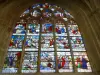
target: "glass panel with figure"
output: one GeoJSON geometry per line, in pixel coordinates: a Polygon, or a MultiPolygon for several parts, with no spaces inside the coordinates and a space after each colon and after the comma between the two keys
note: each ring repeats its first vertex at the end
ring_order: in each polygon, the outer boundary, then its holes
{"type": "Polygon", "coordinates": [[[49,9],[44,9],[43,12],[43,17],[46,17],[47,18],[52,16],[52,11],[49,9]]]}
{"type": "Polygon", "coordinates": [[[40,72],[55,72],[55,62],[51,62],[49,61],[47,62],[41,62],[40,68],[40,72]]]}
{"type": "Polygon", "coordinates": [[[80,37],[70,37],[72,45],[73,44],[83,44],[83,42],[82,37],[78,36],[80,37]]]}
{"type": "Polygon", "coordinates": [[[60,21],[59,20],[56,24],[56,29],[55,27],[56,31],[56,36],[67,36],[66,28],[64,24],[65,23],[63,23],[60,21]]]}
{"type": "Polygon", "coordinates": [[[72,50],[75,51],[86,51],[85,48],[84,44],[72,44],[72,50]]]}
{"type": "Polygon", "coordinates": [[[56,41],[57,51],[70,51],[70,46],[69,48],[68,40],[66,36],[56,36],[56,41]]]}
{"type": "Polygon", "coordinates": [[[50,23],[44,23],[46,24],[42,24],[42,35],[48,35],[53,36],[53,25],[50,23]]]}
{"type": "Polygon", "coordinates": [[[28,35],[26,40],[25,47],[25,51],[38,51],[38,47],[39,35],[28,35]]]}
{"type": "Polygon", "coordinates": [[[22,50],[22,44],[24,39],[24,35],[12,35],[10,42],[8,51],[20,51],[21,48],[22,50]]]}
{"type": "Polygon", "coordinates": [[[92,72],[89,60],[87,56],[86,52],[74,52],[74,56],[75,66],[77,67],[77,71],[80,72],[92,72]]]}
{"type": "Polygon", "coordinates": [[[75,51],[86,51],[85,48],[83,41],[81,36],[77,36],[75,37],[70,37],[71,41],[72,46],[71,44],[72,47],[72,50],[75,51]]]}
{"type": "Polygon", "coordinates": [[[28,26],[28,35],[39,35],[40,28],[40,24],[37,23],[39,22],[35,20],[34,19],[32,24],[31,22],[28,26]]]}
{"type": "Polygon", "coordinates": [[[46,36],[42,35],[41,40],[41,51],[54,51],[54,41],[53,36],[48,36],[48,33],[46,36]]]}
{"type": "Polygon", "coordinates": [[[81,36],[78,26],[79,25],[68,25],[68,29],[70,37],[71,36],[81,36]]]}
{"type": "Polygon", "coordinates": [[[58,60],[57,58],[59,72],[73,72],[73,67],[71,53],[69,52],[57,52],[57,56],[58,60]]]}
{"type": "Polygon", "coordinates": [[[21,51],[17,52],[19,51],[8,52],[8,54],[5,59],[4,63],[4,67],[3,68],[2,73],[17,73],[17,71],[19,67],[20,63],[21,53],[22,49],[21,51]]]}
{"type": "Polygon", "coordinates": [[[22,67],[22,73],[33,73],[37,71],[37,62],[38,52],[25,52],[24,54],[24,58],[22,64],[23,62],[22,67]]]}
{"type": "Polygon", "coordinates": [[[16,26],[14,30],[13,31],[13,35],[24,35],[26,31],[26,24],[24,23],[20,23],[16,24],[16,26]]]}
{"type": "Polygon", "coordinates": [[[42,50],[41,55],[41,61],[44,62],[50,62],[55,61],[54,56],[54,52],[43,52],[42,50]]]}

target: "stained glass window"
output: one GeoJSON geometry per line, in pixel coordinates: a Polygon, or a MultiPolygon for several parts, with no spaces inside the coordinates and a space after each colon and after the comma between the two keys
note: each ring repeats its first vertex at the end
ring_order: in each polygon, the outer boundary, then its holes
{"type": "Polygon", "coordinates": [[[4,66],[2,72],[5,73],[18,73],[16,72],[28,73],[43,72],[43,73],[50,72],[92,72],[91,66],[90,65],[90,61],[87,54],[83,39],[79,28],[77,24],[74,20],[74,18],[69,12],[62,8],[53,4],[50,4],[46,3],[44,4],[38,4],[34,5],[30,8],[26,10],[22,15],[21,13],[20,19],[16,24],[12,34],[11,39],[9,44],[8,53],[5,59],[4,66]]]}

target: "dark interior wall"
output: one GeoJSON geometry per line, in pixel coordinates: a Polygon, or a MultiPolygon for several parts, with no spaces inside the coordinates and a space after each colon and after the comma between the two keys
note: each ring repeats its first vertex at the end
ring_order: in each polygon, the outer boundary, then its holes
{"type": "MultiPolygon", "coordinates": [[[[96,72],[100,72],[100,22],[99,24],[100,18],[100,0],[45,0],[45,2],[51,3],[61,6],[61,7],[66,9],[74,16],[75,20],[79,26],[85,42],[88,55],[89,55],[89,58],[91,62],[92,68],[93,66],[93,71],[96,72]]],[[[12,34],[12,30],[14,29],[15,24],[19,18],[19,17],[27,8],[33,4],[39,3],[41,2],[42,4],[44,0],[4,0],[0,1],[0,68],[1,70],[4,60],[4,56],[6,55],[8,46],[9,44],[10,38],[12,34]]]]}

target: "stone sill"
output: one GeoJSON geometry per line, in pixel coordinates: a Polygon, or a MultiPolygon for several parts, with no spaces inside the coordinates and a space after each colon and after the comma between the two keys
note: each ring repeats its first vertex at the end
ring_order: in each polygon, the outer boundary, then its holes
{"type": "Polygon", "coordinates": [[[20,74],[0,74],[1,75],[100,75],[100,73],[98,72],[93,72],[89,73],[91,72],[85,73],[84,72],[78,73],[70,73],[66,72],[68,73],[28,73],[24,74],[26,73],[20,74]]]}

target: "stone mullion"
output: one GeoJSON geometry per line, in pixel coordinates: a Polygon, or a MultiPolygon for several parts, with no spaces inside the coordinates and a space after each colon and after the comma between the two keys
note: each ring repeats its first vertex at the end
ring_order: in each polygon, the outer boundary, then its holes
{"type": "Polygon", "coordinates": [[[20,62],[19,66],[18,71],[17,73],[21,73],[23,61],[24,60],[25,48],[25,44],[27,37],[28,27],[28,23],[26,26],[26,32],[24,38],[24,40],[22,42],[22,49],[20,62]]]}
{"type": "Polygon", "coordinates": [[[39,40],[38,45],[39,43],[38,51],[38,55],[37,68],[37,73],[40,73],[40,68],[41,60],[40,62],[41,56],[40,58],[41,50],[41,37],[42,29],[42,25],[40,21],[40,29],[39,36],[39,40]]]}
{"type": "MultiPolygon", "coordinates": [[[[3,51],[6,50],[6,49],[1,50],[3,49],[1,49],[0,54],[0,62],[1,60],[0,65],[0,73],[2,73],[3,68],[6,55],[7,55],[7,51],[3,51]]],[[[7,50],[8,50],[9,49],[7,49],[7,50]]]]}
{"type": "Polygon", "coordinates": [[[73,71],[73,72],[77,72],[76,65],[75,67],[74,55],[73,53],[71,41],[68,29],[68,23],[66,21],[65,25],[67,34],[68,41],[70,48],[71,55],[72,59],[73,71]]]}
{"type": "Polygon", "coordinates": [[[58,61],[57,58],[58,60],[57,55],[57,50],[56,41],[56,37],[55,32],[56,32],[55,28],[56,28],[55,20],[51,23],[53,23],[53,32],[54,44],[54,49],[55,61],[55,67],[56,73],[59,73],[58,66],[58,61]]]}

